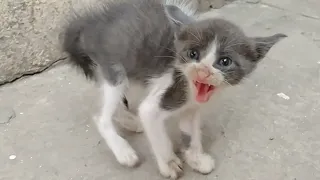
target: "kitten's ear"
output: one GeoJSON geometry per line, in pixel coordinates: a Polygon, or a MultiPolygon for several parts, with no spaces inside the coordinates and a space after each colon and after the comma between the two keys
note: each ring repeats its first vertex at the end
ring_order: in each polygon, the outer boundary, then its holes
{"type": "Polygon", "coordinates": [[[258,61],[265,57],[265,56],[274,45],[282,39],[286,37],[287,37],[287,35],[279,33],[272,36],[266,37],[254,37],[253,39],[255,46],[255,50],[257,54],[257,58],[256,60],[258,61]]]}
{"type": "Polygon", "coordinates": [[[186,24],[190,24],[193,20],[193,19],[184,13],[181,9],[176,6],[172,5],[165,5],[165,10],[166,14],[173,25],[178,29],[183,25],[186,24]]]}

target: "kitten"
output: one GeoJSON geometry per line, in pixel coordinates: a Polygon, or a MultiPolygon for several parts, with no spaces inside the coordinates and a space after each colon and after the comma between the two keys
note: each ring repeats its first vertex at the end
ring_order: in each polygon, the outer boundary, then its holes
{"type": "MultiPolygon", "coordinates": [[[[96,123],[100,133],[120,164],[132,167],[136,165],[139,159],[135,151],[125,139],[118,134],[112,120],[114,114],[118,107],[127,104],[126,100],[122,103],[123,97],[132,85],[139,85],[145,89],[147,93],[141,102],[138,109],[138,116],[155,156],[159,170],[164,177],[175,179],[182,173],[182,163],[173,151],[172,144],[165,130],[164,121],[175,114],[181,114],[180,129],[191,137],[190,146],[183,153],[183,157],[187,164],[197,171],[204,174],[210,173],[214,168],[214,161],[212,157],[204,152],[201,143],[201,134],[199,114],[199,105],[208,101],[216,89],[226,85],[236,85],[246,76],[250,74],[274,44],[286,36],[280,33],[269,37],[247,37],[240,28],[228,21],[221,19],[209,19],[197,21],[188,16],[175,6],[162,4],[157,0],[132,0],[122,2],[108,4],[108,8],[101,7],[97,10],[93,9],[87,13],[75,15],[69,23],[65,30],[63,48],[70,56],[70,61],[82,69],[84,73],[88,78],[96,80],[100,85],[103,95],[103,105],[100,116],[96,123]]],[[[130,119],[136,118],[123,107],[123,113],[130,119]]]]}

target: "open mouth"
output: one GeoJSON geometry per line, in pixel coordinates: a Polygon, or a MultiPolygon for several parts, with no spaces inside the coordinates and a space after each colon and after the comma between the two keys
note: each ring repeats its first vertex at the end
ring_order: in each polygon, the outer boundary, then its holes
{"type": "Polygon", "coordinates": [[[213,92],[215,88],[215,86],[211,85],[196,81],[194,81],[194,84],[197,90],[196,95],[196,100],[201,103],[207,102],[210,98],[213,93],[213,92]]]}

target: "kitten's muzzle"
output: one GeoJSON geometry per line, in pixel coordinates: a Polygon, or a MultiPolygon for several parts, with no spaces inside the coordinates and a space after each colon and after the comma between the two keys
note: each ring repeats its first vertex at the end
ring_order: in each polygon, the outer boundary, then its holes
{"type": "Polygon", "coordinates": [[[203,63],[195,63],[191,65],[193,66],[189,66],[189,72],[186,73],[190,76],[190,77],[194,83],[196,82],[204,84],[211,85],[216,87],[220,85],[224,80],[224,78],[221,72],[213,67],[203,63]]]}
{"type": "Polygon", "coordinates": [[[210,78],[213,74],[207,66],[203,66],[202,68],[196,69],[196,80],[195,78],[194,83],[197,87],[199,84],[203,84],[207,86],[208,86],[208,91],[211,90],[212,90],[216,87],[213,85],[211,85],[210,80],[210,78]]]}
{"type": "Polygon", "coordinates": [[[205,83],[206,79],[207,79],[212,75],[213,75],[209,68],[206,66],[202,66],[204,67],[198,68],[197,67],[196,72],[197,78],[196,76],[197,81],[202,81],[200,82],[205,83]]]}

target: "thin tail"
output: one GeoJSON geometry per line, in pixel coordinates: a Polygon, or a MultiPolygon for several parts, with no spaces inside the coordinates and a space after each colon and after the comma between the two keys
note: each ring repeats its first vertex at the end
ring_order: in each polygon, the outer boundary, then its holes
{"type": "Polygon", "coordinates": [[[81,29],[82,28],[76,27],[78,28],[68,27],[65,32],[64,37],[63,46],[63,50],[69,54],[69,59],[71,63],[83,70],[83,71],[85,75],[88,79],[95,79],[95,72],[96,64],[81,47],[80,37],[81,29]]]}

